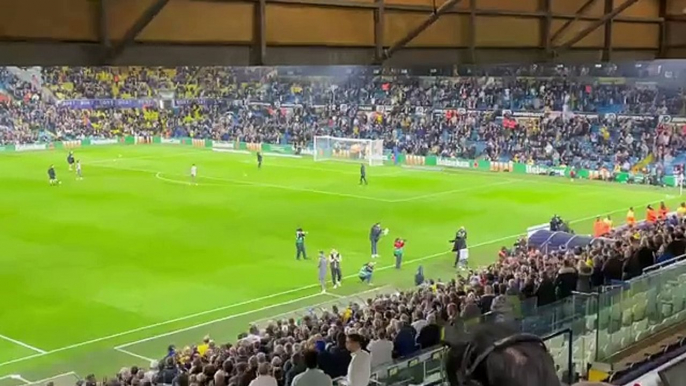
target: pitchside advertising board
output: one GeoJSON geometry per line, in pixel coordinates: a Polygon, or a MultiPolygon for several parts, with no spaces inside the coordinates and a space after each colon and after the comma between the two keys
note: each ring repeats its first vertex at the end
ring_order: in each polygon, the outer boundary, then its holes
{"type": "Polygon", "coordinates": [[[15,145],[15,151],[19,152],[32,151],[46,150],[48,148],[46,144],[17,144],[19,145],[15,145]]]}
{"type": "Polygon", "coordinates": [[[105,145],[109,145],[118,144],[119,140],[115,138],[108,138],[106,139],[91,139],[90,141],[91,145],[97,145],[95,146],[105,145]]]}

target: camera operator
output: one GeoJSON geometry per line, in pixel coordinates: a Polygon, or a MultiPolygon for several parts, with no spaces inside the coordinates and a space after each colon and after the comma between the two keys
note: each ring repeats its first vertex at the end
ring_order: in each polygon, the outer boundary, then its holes
{"type": "Polygon", "coordinates": [[[550,231],[556,232],[557,231],[561,231],[564,224],[562,220],[558,215],[554,215],[550,221],[550,231]]]}

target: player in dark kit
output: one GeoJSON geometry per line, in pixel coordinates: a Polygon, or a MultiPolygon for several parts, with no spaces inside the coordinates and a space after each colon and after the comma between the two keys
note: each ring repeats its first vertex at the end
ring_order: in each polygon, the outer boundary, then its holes
{"type": "Polygon", "coordinates": [[[48,168],[49,184],[51,185],[55,185],[59,184],[59,182],[56,177],[56,173],[54,167],[54,165],[50,165],[49,170],[48,168]]]}
{"type": "Polygon", "coordinates": [[[367,185],[368,183],[366,177],[366,168],[364,164],[361,164],[360,169],[360,177],[359,184],[362,185],[362,184],[367,185]]]}
{"type": "Polygon", "coordinates": [[[302,254],[303,259],[307,259],[307,256],[305,246],[305,239],[307,232],[303,231],[303,229],[299,227],[296,231],[296,259],[299,260],[302,254]]]}
{"type": "Polygon", "coordinates": [[[67,158],[68,165],[69,171],[71,171],[73,170],[73,166],[75,162],[73,151],[70,151],[67,158]]]}
{"type": "Polygon", "coordinates": [[[466,240],[467,240],[467,233],[464,227],[459,227],[461,228],[457,231],[454,239],[448,241],[453,243],[453,247],[452,252],[456,253],[454,265],[455,268],[460,264],[467,266],[468,258],[468,252],[466,240]]]}
{"type": "Polygon", "coordinates": [[[261,169],[263,157],[261,153],[262,152],[257,152],[257,157],[258,169],[261,169]]]}

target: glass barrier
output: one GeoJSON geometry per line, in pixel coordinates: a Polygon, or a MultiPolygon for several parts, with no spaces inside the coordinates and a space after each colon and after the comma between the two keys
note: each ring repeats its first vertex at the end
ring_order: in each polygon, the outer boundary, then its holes
{"type": "Polygon", "coordinates": [[[686,262],[679,262],[648,273],[609,290],[599,295],[598,327],[596,331],[597,353],[597,360],[604,360],[613,356],[637,342],[653,336],[662,332],[672,326],[686,320],[686,311],[684,302],[686,298],[686,262]]]}
{"type": "MultiPolygon", "coordinates": [[[[560,379],[564,381],[575,373],[584,374],[591,363],[608,359],[637,342],[651,337],[678,323],[686,321],[686,261],[680,261],[626,282],[621,285],[607,288],[600,293],[578,293],[552,304],[540,307],[531,299],[522,301],[511,297],[509,313],[487,313],[478,318],[469,320],[459,320],[444,329],[445,340],[453,341],[461,335],[468,334],[473,327],[482,323],[499,322],[512,322],[523,332],[546,336],[546,344],[556,364],[560,379]]],[[[384,366],[374,372],[378,384],[388,385],[421,383],[440,375],[440,359],[444,349],[439,348],[423,352],[415,357],[384,366]]]]}

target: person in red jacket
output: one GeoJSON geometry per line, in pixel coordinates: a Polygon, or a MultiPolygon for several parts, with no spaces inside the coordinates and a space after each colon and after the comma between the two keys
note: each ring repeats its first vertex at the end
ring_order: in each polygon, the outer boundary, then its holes
{"type": "Polygon", "coordinates": [[[406,241],[401,238],[396,238],[394,242],[394,250],[395,262],[396,262],[395,266],[396,270],[401,268],[403,254],[404,250],[405,242],[406,241]]]}

